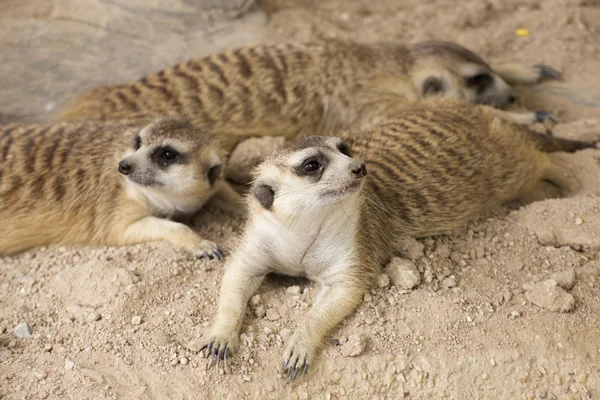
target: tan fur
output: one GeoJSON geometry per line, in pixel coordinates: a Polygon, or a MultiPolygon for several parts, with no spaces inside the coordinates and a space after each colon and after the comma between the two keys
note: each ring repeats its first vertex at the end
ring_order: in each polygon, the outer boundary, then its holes
{"type": "MultiPolygon", "coordinates": [[[[333,137],[305,137],[273,154],[260,166],[248,200],[250,217],[241,244],[226,264],[217,314],[213,325],[204,338],[211,359],[224,357],[239,344],[239,333],[248,299],[252,296],[267,273],[274,273],[305,276],[320,283],[323,287],[307,317],[300,322],[295,333],[286,345],[284,369],[294,376],[314,362],[328,335],[346,316],[353,312],[385,263],[399,250],[393,246],[402,236],[423,237],[449,231],[486,212],[489,208],[524,195],[543,179],[562,187],[568,183],[561,166],[544,153],[546,139],[538,133],[500,118],[495,109],[447,100],[418,104],[363,132],[349,131],[342,135],[350,146],[352,159],[340,151],[341,140],[333,137]],[[321,176],[313,178],[302,175],[300,168],[315,159],[323,159],[321,176]],[[368,173],[364,179],[358,174],[360,163],[364,159],[368,173]],[[355,192],[348,190],[357,179],[362,179],[362,187],[355,192]],[[330,192],[342,194],[339,200],[327,200],[330,192]]],[[[560,150],[593,147],[594,143],[564,142],[560,150]]]]}
{"type": "MultiPolygon", "coordinates": [[[[435,41],[408,46],[384,43],[361,44],[331,40],[325,42],[305,44],[259,45],[190,60],[130,83],[108,86],[90,90],[79,97],[61,115],[62,120],[116,120],[136,114],[167,115],[182,116],[199,126],[208,127],[218,135],[229,151],[241,138],[251,136],[283,136],[290,138],[303,134],[329,134],[337,130],[372,123],[372,115],[382,115],[381,105],[393,100],[400,104],[408,104],[420,99],[440,96],[462,98],[470,102],[502,106],[513,100],[514,92],[480,56],[454,43],[435,41]],[[479,74],[490,75],[491,82],[479,93],[476,87],[468,86],[468,79],[479,74]]],[[[524,66],[528,81],[532,75],[524,66]]],[[[511,76],[519,76],[516,69],[511,76]]]]}
{"type": "Polygon", "coordinates": [[[212,255],[219,250],[217,245],[200,237],[187,226],[162,218],[178,215],[179,202],[186,211],[197,210],[224,182],[218,181],[211,188],[206,175],[207,159],[219,163],[224,162],[224,154],[218,143],[209,135],[183,121],[162,119],[145,128],[136,121],[62,123],[51,125],[9,125],[0,127],[0,236],[0,254],[10,254],[37,246],[56,243],[71,244],[123,245],[159,240],[166,241],[197,256],[212,255]],[[161,144],[165,139],[187,148],[187,163],[181,167],[179,176],[155,188],[151,199],[141,186],[132,183],[117,171],[118,162],[126,156],[145,168],[145,176],[157,179],[152,173],[153,163],[138,154],[161,144]],[[172,194],[173,209],[161,204],[161,193],[172,194]],[[145,131],[141,151],[134,151],[134,138],[145,131]]]}

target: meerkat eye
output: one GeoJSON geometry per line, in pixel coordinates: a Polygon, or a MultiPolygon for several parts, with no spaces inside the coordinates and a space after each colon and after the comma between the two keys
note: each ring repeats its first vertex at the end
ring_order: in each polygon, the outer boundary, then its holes
{"type": "Polygon", "coordinates": [[[221,165],[217,165],[210,168],[207,175],[210,185],[214,185],[221,172],[222,167],[221,165]]]}
{"type": "Polygon", "coordinates": [[[337,147],[338,150],[343,154],[349,157],[351,157],[351,153],[349,147],[344,143],[339,143],[337,147]]]}
{"type": "Polygon", "coordinates": [[[167,146],[168,147],[159,147],[154,151],[152,156],[155,162],[158,164],[166,167],[167,166],[178,161],[180,156],[178,152],[172,148],[167,146]]]}
{"type": "Polygon", "coordinates": [[[466,87],[474,88],[479,95],[486,90],[493,82],[493,77],[488,73],[480,73],[465,79],[466,87]]]}
{"type": "Polygon", "coordinates": [[[176,159],[178,155],[177,151],[166,149],[162,152],[161,157],[166,161],[172,161],[176,159]]]}
{"type": "Polygon", "coordinates": [[[318,161],[314,160],[310,160],[306,162],[305,162],[302,168],[305,173],[310,174],[314,173],[314,172],[318,171],[321,166],[321,165],[318,161]]]}
{"type": "Polygon", "coordinates": [[[139,135],[138,134],[135,138],[134,145],[134,150],[139,150],[141,146],[141,139],[139,135]]]}

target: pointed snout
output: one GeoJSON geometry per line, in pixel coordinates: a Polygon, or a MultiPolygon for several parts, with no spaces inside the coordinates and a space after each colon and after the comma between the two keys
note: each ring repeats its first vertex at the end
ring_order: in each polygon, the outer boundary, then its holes
{"type": "Polygon", "coordinates": [[[125,158],[124,160],[121,160],[118,165],[118,172],[124,175],[128,175],[130,174],[132,170],[132,166],[129,161],[128,162],[125,158]]]}
{"type": "Polygon", "coordinates": [[[366,165],[363,163],[361,163],[353,167],[351,171],[355,178],[360,179],[358,178],[362,178],[367,175],[366,165]]]}

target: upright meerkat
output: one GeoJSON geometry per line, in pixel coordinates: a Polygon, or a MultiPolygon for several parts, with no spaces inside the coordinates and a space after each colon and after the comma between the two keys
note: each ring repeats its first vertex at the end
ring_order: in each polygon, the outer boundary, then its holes
{"type": "Polygon", "coordinates": [[[203,339],[210,365],[214,359],[225,359],[236,349],[248,299],[252,296],[268,273],[302,276],[320,283],[322,287],[308,316],[300,322],[284,351],[284,370],[293,378],[313,363],[331,330],[355,309],[381,269],[395,252],[394,243],[402,236],[424,237],[455,229],[492,206],[514,199],[525,193],[541,180],[547,180],[563,188],[570,184],[563,165],[557,164],[545,151],[564,150],[570,151],[595,146],[591,143],[564,140],[538,134],[524,127],[503,120],[489,107],[473,106],[457,101],[446,101],[414,106],[368,132],[348,136],[347,142],[335,137],[305,137],[274,153],[258,167],[255,180],[248,198],[249,217],[241,243],[226,263],[216,319],[203,339]]]}
{"type": "Polygon", "coordinates": [[[225,154],[214,137],[184,121],[166,117],[142,128],[131,122],[97,122],[63,123],[51,125],[9,125],[0,127],[0,247],[0,255],[13,253],[37,246],[56,243],[73,244],[127,245],[150,241],[166,241],[198,257],[223,258],[220,247],[211,241],[202,238],[185,225],[163,218],[189,215],[196,212],[214,193],[234,200],[237,195],[221,178],[225,154]]]}
{"type": "MultiPolygon", "coordinates": [[[[392,102],[407,104],[425,98],[440,96],[462,98],[470,102],[502,107],[516,99],[515,92],[506,82],[535,83],[542,79],[560,77],[557,71],[543,65],[531,66],[516,64],[490,66],[480,56],[457,44],[439,41],[424,42],[409,46],[386,43],[361,44],[331,40],[319,43],[267,45],[242,48],[184,62],[130,83],[107,86],[90,90],[79,97],[61,115],[62,120],[118,120],[138,113],[182,116],[199,126],[208,127],[217,134],[229,151],[244,136],[282,136],[293,138],[303,134],[327,134],[365,122],[371,123],[374,116],[381,116],[392,102]]],[[[529,113],[524,122],[532,122],[548,115],[529,113]]]]}

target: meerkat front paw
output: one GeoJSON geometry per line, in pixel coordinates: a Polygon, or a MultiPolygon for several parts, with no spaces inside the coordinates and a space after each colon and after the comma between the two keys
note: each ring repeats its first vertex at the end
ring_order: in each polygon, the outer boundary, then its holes
{"type": "Polygon", "coordinates": [[[290,383],[294,381],[300,371],[302,371],[302,375],[304,376],[309,367],[315,359],[318,352],[318,346],[305,340],[300,339],[297,334],[294,334],[291,339],[290,344],[288,345],[284,354],[283,371],[285,375],[285,379],[290,379],[290,383]]]}
{"type": "Polygon", "coordinates": [[[236,332],[232,332],[228,334],[210,333],[202,339],[203,346],[202,347],[205,351],[205,357],[208,359],[206,368],[210,369],[214,361],[216,361],[215,365],[218,371],[220,361],[223,360],[226,365],[231,354],[237,350],[239,343],[239,338],[236,332]]]}
{"type": "Polygon", "coordinates": [[[224,258],[224,250],[217,244],[211,241],[207,240],[202,240],[198,242],[186,247],[185,250],[192,254],[195,258],[200,259],[209,259],[211,260],[216,259],[220,262],[223,262],[224,258]]]}
{"type": "Polygon", "coordinates": [[[554,115],[551,113],[547,111],[535,111],[535,122],[546,122],[550,121],[551,122],[556,123],[558,122],[554,115]]]}

